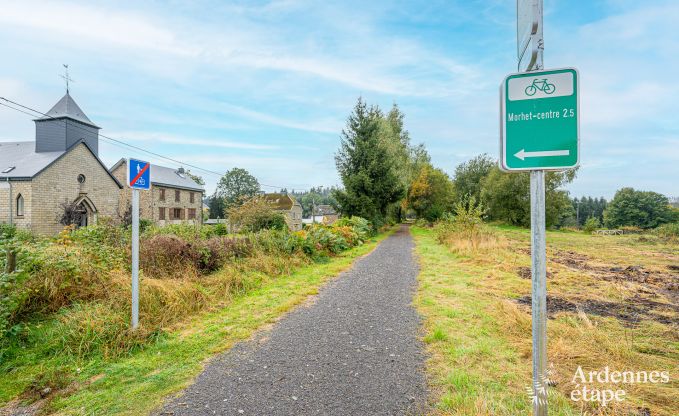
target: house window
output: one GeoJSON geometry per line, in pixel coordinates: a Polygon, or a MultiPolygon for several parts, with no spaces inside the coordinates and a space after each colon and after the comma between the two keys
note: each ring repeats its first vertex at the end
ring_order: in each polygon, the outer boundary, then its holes
{"type": "Polygon", "coordinates": [[[165,189],[160,189],[159,192],[160,190],[159,200],[161,201],[165,201],[165,189]]]}
{"type": "Polygon", "coordinates": [[[188,219],[195,219],[196,217],[196,210],[195,208],[191,208],[189,209],[188,210],[188,219]]]}
{"type": "Polygon", "coordinates": [[[19,194],[16,199],[16,215],[19,216],[24,216],[24,200],[23,195],[19,194]]]}
{"type": "Polygon", "coordinates": [[[180,202],[180,192],[179,190],[175,190],[175,202],[180,202]]]}
{"type": "Polygon", "coordinates": [[[78,183],[82,184],[85,183],[86,179],[85,175],[81,174],[80,173],[77,177],[77,179],[78,183]]]}
{"type": "Polygon", "coordinates": [[[195,199],[194,197],[194,193],[192,192],[188,195],[190,195],[190,203],[194,203],[195,199]]]}
{"type": "Polygon", "coordinates": [[[160,207],[159,210],[159,220],[165,220],[165,209],[164,207],[160,207]]]}
{"type": "Polygon", "coordinates": [[[173,219],[182,219],[182,209],[180,208],[173,208],[173,219]]]}

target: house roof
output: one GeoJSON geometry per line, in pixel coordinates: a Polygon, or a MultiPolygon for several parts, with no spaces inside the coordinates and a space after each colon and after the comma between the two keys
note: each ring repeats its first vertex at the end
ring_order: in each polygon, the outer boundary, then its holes
{"type": "Polygon", "coordinates": [[[103,163],[92,151],[85,141],[80,140],[65,151],[43,152],[35,152],[35,141],[17,142],[0,142],[0,178],[5,179],[7,178],[17,180],[30,180],[40,173],[80,144],[84,145],[101,166],[105,170],[118,186],[122,188],[122,184],[108,171],[103,163]],[[7,172],[3,171],[13,168],[7,172]]]}
{"type": "MultiPolygon", "coordinates": [[[[182,174],[179,170],[162,166],[151,164],[151,183],[157,185],[192,190],[200,192],[204,192],[203,186],[198,184],[186,174],[182,174]]],[[[120,159],[117,163],[112,166],[110,170],[112,172],[120,166],[127,163],[125,159],[120,159]]]]}
{"type": "Polygon", "coordinates": [[[69,118],[99,129],[84,113],[73,99],[68,92],[42,117],[35,120],[37,121],[41,121],[59,118],[69,118]]]}
{"type": "Polygon", "coordinates": [[[287,194],[275,193],[262,194],[262,198],[271,205],[273,209],[280,210],[291,210],[294,205],[300,205],[294,198],[287,194]]]}
{"type": "Polygon", "coordinates": [[[334,208],[330,205],[325,204],[321,204],[321,205],[316,206],[315,211],[316,214],[321,215],[336,215],[337,213],[334,208]]]}

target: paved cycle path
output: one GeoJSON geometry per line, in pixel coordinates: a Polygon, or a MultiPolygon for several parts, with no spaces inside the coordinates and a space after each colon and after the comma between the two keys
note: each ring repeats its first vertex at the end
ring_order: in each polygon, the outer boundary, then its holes
{"type": "Polygon", "coordinates": [[[422,414],[426,400],[423,348],[418,338],[419,319],[411,304],[416,284],[417,265],[413,257],[413,243],[407,226],[402,226],[396,233],[385,240],[369,255],[356,261],[352,268],[324,287],[312,304],[298,308],[276,323],[273,328],[250,341],[240,343],[209,362],[204,371],[183,394],[167,403],[160,414],[189,415],[412,415],[422,414]]]}

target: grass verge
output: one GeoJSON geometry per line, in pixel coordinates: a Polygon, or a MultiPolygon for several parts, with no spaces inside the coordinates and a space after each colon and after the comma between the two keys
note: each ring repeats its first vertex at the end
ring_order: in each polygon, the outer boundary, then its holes
{"type": "MultiPolygon", "coordinates": [[[[638,236],[615,238],[600,238],[578,233],[548,232],[548,292],[549,296],[548,353],[555,387],[550,390],[550,415],[653,415],[674,416],[679,408],[679,337],[676,330],[677,304],[669,290],[672,270],[679,263],[676,247],[656,241],[649,242],[638,236]],[[603,407],[570,400],[570,393],[575,387],[571,382],[578,365],[585,370],[601,370],[606,366],[618,371],[670,371],[671,382],[660,384],[610,385],[593,383],[596,388],[624,388],[627,394],[623,403],[603,407]]],[[[479,251],[463,251],[438,243],[433,230],[413,227],[421,268],[416,306],[424,318],[425,340],[430,357],[427,364],[435,412],[448,415],[526,415],[532,413],[528,389],[531,384],[531,323],[529,306],[523,304],[530,299],[529,231],[510,227],[493,227],[505,243],[479,251]]]]}
{"type": "MultiPolygon", "coordinates": [[[[302,302],[310,295],[316,294],[323,283],[350,267],[355,259],[372,251],[390,232],[374,238],[369,242],[329,259],[327,263],[304,266],[287,275],[271,278],[260,272],[245,272],[241,280],[249,282],[247,289],[225,300],[225,305],[210,312],[199,313],[159,334],[156,341],[133,351],[127,356],[112,359],[99,356],[73,363],[72,355],[56,355],[21,369],[28,374],[15,373],[0,380],[0,398],[7,401],[26,388],[25,380],[35,379],[35,374],[45,374],[42,386],[51,386],[60,391],[50,396],[42,409],[43,413],[71,415],[132,415],[147,414],[162,403],[166,396],[176,393],[189,384],[202,369],[206,359],[217,353],[227,350],[237,342],[247,339],[260,328],[275,321],[283,314],[302,302]],[[74,369],[76,375],[63,382],[62,368],[74,369]]],[[[30,361],[30,351],[26,352],[25,361],[30,361]]]]}

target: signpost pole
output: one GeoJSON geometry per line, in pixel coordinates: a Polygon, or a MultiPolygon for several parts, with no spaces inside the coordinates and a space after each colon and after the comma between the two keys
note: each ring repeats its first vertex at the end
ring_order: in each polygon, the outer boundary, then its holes
{"type": "Polygon", "coordinates": [[[545,194],[545,170],[531,170],[530,176],[531,224],[532,291],[532,315],[533,375],[533,416],[547,416],[547,350],[546,270],[545,194]]]}
{"type": "MultiPolygon", "coordinates": [[[[547,374],[547,322],[546,269],[546,231],[545,208],[545,170],[530,170],[531,228],[532,311],[533,381],[534,398],[533,405],[533,416],[548,416],[547,374]]],[[[544,69],[543,54],[544,49],[543,32],[543,0],[535,0],[534,7],[535,20],[537,21],[537,30],[535,35],[537,39],[537,57],[534,67],[528,71],[544,69]]]]}
{"type": "Polygon", "coordinates": [[[139,314],[139,189],[133,189],[132,192],[132,329],[136,329],[138,326],[139,314]]]}

